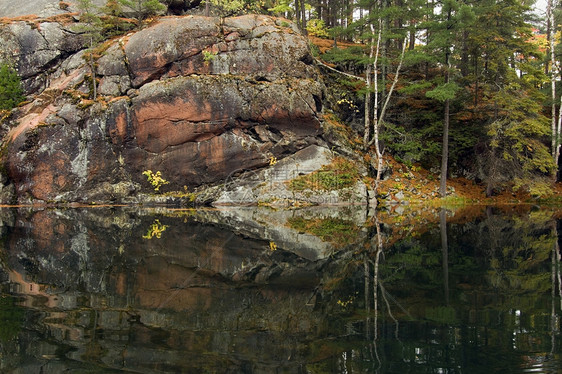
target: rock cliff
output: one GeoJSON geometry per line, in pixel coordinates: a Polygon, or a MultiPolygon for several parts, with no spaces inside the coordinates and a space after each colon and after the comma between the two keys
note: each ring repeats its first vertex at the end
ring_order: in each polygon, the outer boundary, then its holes
{"type": "MultiPolygon", "coordinates": [[[[282,19],[253,15],[222,19],[194,16],[162,18],[147,28],[106,42],[94,51],[96,59],[95,77],[98,97],[92,101],[92,72],[84,57],[87,53],[84,40],[71,15],[63,17],[7,22],[0,33],[1,59],[15,64],[32,99],[3,121],[3,186],[0,196],[3,203],[54,202],[139,202],[139,194],[154,192],[142,173],[147,170],[159,171],[168,182],[167,191],[200,190],[232,181],[245,172],[266,168],[275,162],[311,146],[326,150],[317,163],[310,163],[307,173],[320,169],[330,146],[323,138],[323,108],[325,89],[308,47],[308,42],[292,24],[282,19]]],[[[217,191],[206,195],[207,202],[222,198],[217,191]]]]}

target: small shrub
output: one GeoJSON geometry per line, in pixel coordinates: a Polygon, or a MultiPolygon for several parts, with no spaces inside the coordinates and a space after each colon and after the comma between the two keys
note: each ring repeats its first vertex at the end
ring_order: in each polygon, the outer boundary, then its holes
{"type": "Polygon", "coordinates": [[[21,86],[21,80],[16,71],[7,64],[3,64],[0,68],[0,110],[11,110],[25,100],[24,92],[21,86]]]}
{"type": "Polygon", "coordinates": [[[204,63],[207,64],[208,64],[214,60],[217,54],[218,53],[210,51],[204,50],[202,51],[204,63]]]}
{"type": "Polygon", "coordinates": [[[155,173],[154,174],[151,170],[147,170],[142,173],[142,174],[146,176],[149,183],[153,186],[155,191],[159,192],[161,187],[166,184],[169,184],[169,181],[165,180],[161,175],[161,174],[160,170],[155,173]]]}
{"type": "Polygon", "coordinates": [[[325,24],[323,20],[316,19],[312,19],[307,22],[307,27],[306,27],[308,34],[322,38],[328,38],[329,36],[328,31],[325,24]]]}

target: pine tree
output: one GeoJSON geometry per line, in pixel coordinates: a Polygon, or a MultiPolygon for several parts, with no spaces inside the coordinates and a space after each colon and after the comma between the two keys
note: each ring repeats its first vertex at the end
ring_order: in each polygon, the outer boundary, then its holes
{"type": "Polygon", "coordinates": [[[443,72],[442,78],[435,88],[426,93],[427,97],[441,102],[444,106],[441,165],[440,172],[440,185],[439,192],[441,197],[446,197],[446,184],[448,172],[449,158],[449,134],[451,113],[450,115],[451,102],[456,96],[459,89],[453,78],[455,73],[453,57],[456,53],[455,48],[460,35],[462,35],[464,30],[471,25],[474,17],[472,10],[470,7],[456,0],[447,0],[442,4],[440,12],[433,21],[429,23],[429,31],[430,37],[426,47],[437,63],[441,64],[443,72]]]}
{"type": "Polygon", "coordinates": [[[0,110],[11,110],[25,100],[24,93],[21,84],[21,80],[16,71],[7,64],[3,64],[0,68],[0,110]]]}
{"type": "Polygon", "coordinates": [[[87,52],[84,57],[91,71],[93,100],[96,100],[97,96],[97,85],[96,70],[94,58],[94,48],[103,38],[103,25],[101,20],[97,14],[97,9],[91,0],[78,0],[78,7],[80,11],[80,19],[81,25],[77,27],[77,31],[81,32],[85,39],[89,47],[87,52]]]}
{"type": "Polygon", "coordinates": [[[474,118],[485,130],[479,143],[486,149],[479,157],[484,163],[480,169],[481,177],[487,186],[487,195],[491,194],[493,190],[515,180],[517,186],[524,186],[529,190],[540,178],[551,176],[555,168],[553,159],[546,144],[550,134],[548,120],[541,113],[540,103],[544,101],[544,97],[538,92],[539,82],[547,81],[544,73],[535,64],[543,58],[536,45],[530,42],[532,38],[532,28],[527,21],[530,9],[522,0],[484,0],[476,9],[478,29],[472,31],[469,40],[473,63],[473,71],[469,76],[476,80],[473,91],[474,99],[474,118]]]}

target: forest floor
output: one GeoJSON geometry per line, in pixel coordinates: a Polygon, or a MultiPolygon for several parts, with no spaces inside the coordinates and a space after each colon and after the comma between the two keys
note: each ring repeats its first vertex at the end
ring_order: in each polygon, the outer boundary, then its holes
{"type": "Polygon", "coordinates": [[[399,204],[405,201],[412,203],[421,203],[432,206],[477,204],[490,205],[529,204],[551,204],[562,203],[562,183],[552,183],[551,194],[539,197],[534,197],[524,190],[515,192],[507,189],[495,193],[491,196],[486,196],[486,190],[485,186],[463,177],[449,178],[447,182],[447,197],[442,200],[439,194],[439,175],[419,167],[409,167],[397,161],[390,156],[385,156],[385,162],[392,170],[392,174],[388,179],[381,182],[379,188],[380,192],[390,204],[399,204]]]}

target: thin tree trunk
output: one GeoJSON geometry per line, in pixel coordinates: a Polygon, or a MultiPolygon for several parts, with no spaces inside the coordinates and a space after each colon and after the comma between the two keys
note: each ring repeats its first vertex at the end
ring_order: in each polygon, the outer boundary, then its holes
{"type": "Polygon", "coordinates": [[[365,150],[367,150],[370,137],[371,123],[371,99],[372,95],[371,91],[372,79],[371,77],[372,73],[372,65],[369,63],[366,70],[366,84],[365,101],[364,106],[365,104],[364,117],[364,137],[363,142],[365,150]]]}
{"type": "MultiPolygon", "coordinates": [[[[386,97],[384,104],[380,113],[378,123],[382,122],[386,113],[391,98],[394,90],[399,79],[400,72],[403,64],[406,48],[406,42],[408,37],[407,34],[402,43],[402,48],[399,62],[396,69],[392,85],[386,97]]],[[[371,142],[371,143],[375,140],[372,140],[371,142]]]]}
{"type": "MultiPolygon", "coordinates": [[[[550,43],[551,37],[550,39],[552,27],[551,19],[551,15],[553,8],[552,0],[548,0],[547,3],[547,14],[546,12],[547,24],[546,34],[547,36],[547,42],[550,43]]],[[[549,62],[544,63],[544,71],[545,75],[549,75],[549,62]]]]}
{"type": "Polygon", "coordinates": [[[301,23],[302,31],[303,35],[307,35],[307,24],[306,15],[305,2],[304,0],[300,0],[301,21],[301,23]]]}
{"type": "Polygon", "coordinates": [[[557,126],[556,133],[557,140],[556,145],[556,151],[554,156],[554,160],[556,167],[556,181],[560,180],[561,175],[560,177],[559,165],[558,161],[560,156],[560,150],[561,146],[560,141],[560,136],[562,133],[562,96],[561,94],[559,109],[557,126]]]}
{"type": "Polygon", "coordinates": [[[416,35],[416,30],[415,28],[416,22],[415,20],[411,20],[410,25],[411,23],[410,38],[408,50],[413,51],[415,47],[416,35]]]}
{"type": "Polygon", "coordinates": [[[474,106],[476,110],[476,108],[478,104],[479,81],[478,72],[478,59],[476,55],[475,54],[474,61],[474,71],[475,81],[474,100],[474,106]]]}
{"type": "Polygon", "coordinates": [[[468,75],[469,71],[469,57],[468,42],[469,32],[464,30],[463,34],[462,47],[461,66],[460,64],[461,72],[462,76],[465,77],[468,75]]]}
{"type": "Polygon", "coordinates": [[[552,103],[551,106],[551,117],[552,139],[551,151],[555,162],[557,162],[558,146],[558,141],[559,133],[557,132],[556,113],[556,65],[554,45],[554,15],[553,0],[548,0],[547,5],[547,10],[548,22],[550,26],[548,32],[548,37],[550,52],[550,66],[551,94],[552,103]]]}
{"type": "MultiPolygon", "coordinates": [[[[446,99],[444,105],[443,137],[442,144],[442,155],[440,177],[440,186],[439,193],[442,198],[446,197],[447,193],[446,188],[447,190],[448,157],[449,139],[450,108],[450,99],[446,99]]],[[[450,83],[450,48],[447,44],[445,55],[445,66],[446,70],[445,75],[445,84],[450,83]]],[[[448,9],[447,23],[451,22],[452,10],[448,9]]]]}
{"type": "Polygon", "coordinates": [[[450,101],[448,98],[445,102],[443,131],[442,150],[442,157],[440,177],[440,188],[439,192],[441,197],[446,197],[447,178],[448,160],[449,127],[450,111],[450,101]]]}
{"type": "Polygon", "coordinates": [[[300,5],[299,1],[304,1],[302,0],[295,0],[294,4],[295,18],[296,24],[298,29],[299,28],[302,32],[302,28],[300,16],[301,12],[300,11],[300,5]]]}
{"type": "MultiPolygon", "coordinates": [[[[352,0],[346,0],[347,2],[346,24],[346,27],[350,27],[353,22],[353,15],[354,1],[352,0]]],[[[351,32],[348,36],[348,41],[353,41],[354,36],[351,32]]]]}
{"type": "MultiPolygon", "coordinates": [[[[406,35],[402,42],[402,47],[401,56],[397,67],[392,85],[389,91],[384,104],[380,113],[374,120],[374,136],[369,143],[369,145],[375,144],[375,151],[377,158],[377,173],[375,181],[375,192],[376,194],[382,177],[383,159],[383,153],[380,146],[380,127],[382,123],[392,95],[399,78],[399,74],[402,66],[407,44],[407,40],[408,36],[406,35]]],[[[376,96],[375,108],[378,110],[378,97],[376,96]]],[[[378,114],[375,110],[375,116],[378,114]]]]}
{"type": "Polygon", "coordinates": [[[376,47],[374,41],[374,34],[375,32],[373,23],[370,24],[371,38],[371,44],[369,56],[369,60],[375,59],[372,65],[369,63],[367,67],[366,86],[365,107],[364,130],[364,146],[366,151],[370,144],[371,118],[371,94],[373,82],[374,80],[374,92],[375,96],[374,109],[374,118],[377,119],[378,103],[378,76],[377,72],[378,66],[378,59],[381,39],[382,37],[381,20],[379,20],[379,26],[376,45],[376,47]],[[374,74],[374,79],[371,79],[371,74],[374,74]]]}

